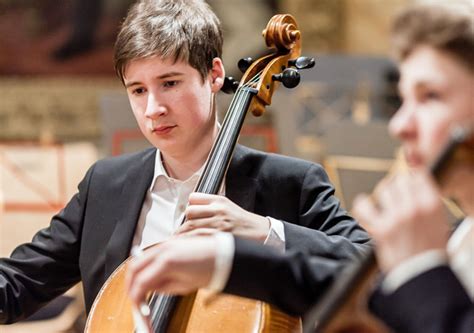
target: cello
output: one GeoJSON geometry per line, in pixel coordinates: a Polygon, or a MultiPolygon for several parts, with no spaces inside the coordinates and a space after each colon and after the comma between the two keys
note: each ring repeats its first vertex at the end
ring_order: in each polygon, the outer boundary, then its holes
{"type": "MultiPolygon", "coordinates": [[[[301,47],[301,34],[292,15],[276,15],[269,22],[263,34],[267,46],[275,51],[253,62],[247,59],[239,61],[239,68],[246,68],[240,83],[228,77],[222,90],[235,92],[219,133],[207,160],[202,174],[194,191],[211,194],[217,194],[221,187],[246,115],[249,110],[256,116],[263,115],[266,105],[270,105],[273,93],[281,81],[288,89],[297,86],[300,80],[299,70],[314,67],[314,58],[300,57],[301,47]]],[[[152,331],[161,333],[170,332],[301,332],[301,319],[287,315],[271,306],[262,302],[229,295],[219,295],[208,305],[206,291],[200,290],[196,293],[182,297],[152,293],[147,301],[151,312],[149,318],[152,331]]],[[[84,332],[135,332],[131,302],[128,298],[125,286],[125,276],[130,257],[114,271],[99,292],[92,306],[84,332]]]]}
{"type": "MultiPolygon", "coordinates": [[[[387,333],[391,331],[383,322],[369,312],[368,305],[368,300],[370,292],[380,271],[379,271],[374,248],[370,248],[362,259],[354,263],[341,272],[340,276],[328,290],[321,299],[308,313],[304,319],[304,333],[356,333],[360,332],[369,333],[387,333]]],[[[453,130],[449,140],[438,156],[430,167],[430,171],[438,185],[442,187],[448,180],[450,170],[457,164],[462,163],[471,167],[474,166],[474,137],[472,129],[458,127],[453,130]]]]}

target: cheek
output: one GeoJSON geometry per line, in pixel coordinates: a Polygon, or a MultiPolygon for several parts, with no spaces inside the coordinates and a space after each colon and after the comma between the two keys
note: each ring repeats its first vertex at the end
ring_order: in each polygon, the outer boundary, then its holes
{"type": "Polygon", "coordinates": [[[186,98],[187,103],[186,104],[186,108],[189,112],[188,113],[188,122],[196,124],[194,125],[201,124],[208,122],[211,115],[212,114],[211,109],[210,97],[206,96],[197,96],[193,95],[186,98]]]}
{"type": "Polygon", "coordinates": [[[421,148],[425,153],[428,160],[432,160],[437,157],[448,141],[449,139],[449,127],[447,122],[445,121],[441,123],[430,123],[426,121],[426,125],[421,129],[420,142],[421,148]]]}
{"type": "Polygon", "coordinates": [[[457,100],[457,105],[453,107],[453,114],[455,115],[455,119],[453,121],[455,125],[468,126],[474,126],[474,107],[473,100],[471,95],[466,95],[462,100],[461,98],[457,100]]]}

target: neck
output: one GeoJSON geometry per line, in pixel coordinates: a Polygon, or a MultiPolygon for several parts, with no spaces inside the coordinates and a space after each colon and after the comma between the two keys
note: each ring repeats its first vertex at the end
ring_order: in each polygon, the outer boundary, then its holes
{"type": "Polygon", "coordinates": [[[456,167],[452,172],[451,176],[447,180],[443,187],[443,194],[447,197],[455,199],[458,204],[465,214],[470,216],[474,216],[474,170],[471,165],[467,165],[461,164],[456,167]]]}
{"type": "Polygon", "coordinates": [[[168,153],[162,152],[162,160],[166,171],[170,177],[180,180],[186,180],[199,170],[205,163],[217,135],[218,131],[217,124],[209,134],[202,138],[198,144],[187,150],[183,153],[174,153],[172,152],[168,153]]]}
{"type": "Polygon", "coordinates": [[[463,197],[460,197],[459,199],[459,203],[462,209],[467,216],[469,216],[474,217],[474,201],[471,192],[470,194],[466,193],[467,194],[463,197]]]}

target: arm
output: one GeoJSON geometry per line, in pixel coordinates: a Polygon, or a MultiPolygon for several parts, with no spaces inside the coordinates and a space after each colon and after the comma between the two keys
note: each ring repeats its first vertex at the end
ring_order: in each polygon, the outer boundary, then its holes
{"type": "Polygon", "coordinates": [[[335,276],[344,266],[347,261],[327,258],[313,255],[311,256],[304,252],[292,250],[282,254],[272,248],[263,246],[243,239],[235,238],[235,254],[229,278],[223,292],[234,294],[241,296],[258,299],[275,305],[289,314],[303,315],[317,300],[332,282],[335,276]]]}
{"type": "Polygon", "coordinates": [[[366,232],[341,208],[338,200],[334,195],[334,189],[322,167],[308,162],[300,163],[296,172],[287,172],[285,176],[275,170],[267,170],[263,173],[268,176],[260,182],[270,184],[258,190],[255,212],[246,211],[225,197],[200,193],[192,193],[189,200],[189,205],[186,210],[187,221],[178,229],[177,234],[185,234],[198,229],[208,228],[231,233],[239,237],[256,240],[263,243],[271,231],[269,219],[263,216],[269,216],[280,221],[283,225],[283,234],[281,238],[287,249],[294,249],[307,252],[313,255],[330,258],[341,259],[352,258],[368,246],[369,238],[366,232]]]}
{"type": "Polygon", "coordinates": [[[370,238],[364,229],[341,207],[339,201],[334,195],[334,188],[330,182],[324,169],[318,165],[311,164],[304,175],[300,187],[298,211],[298,223],[283,222],[285,227],[286,248],[299,250],[315,256],[331,259],[350,259],[354,258],[370,246],[370,238]]]}
{"type": "Polygon", "coordinates": [[[439,192],[428,173],[421,171],[415,171],[410,174],[399,175],[382,183],[377,189],[375,195],[376,203],[367,197],[359,197],[354,204],[354,213],[373,236],[376,242],[376,253],[379,264],[386,277],[371,299],[371,310],[396,330],[403,332],[418,332],[422,331],[439,332],[467,332],[472,330],[473,319],[473,305],[466,293],[453,273],[446,265],[446,246],[449,235],[449,228],[439,192]]]}
{"type": "Polygon", "coordinates": [[[292,314],[303,314],[331,282],[334,276],[344,265],[343,261],[307,255],[301,252],[293,251],[283,254],[277,250],[252,241],[234,237],[229,234],[220,234],[223,238],[215,235],[185,236],[177,237],[145,252],[142,256],[133,260],[129,267],[127,283],[131,299],[137,304],[143,301],[148,291],[153,290],[160,292],[183,295],[205,287],[209,287],[219,260],[218,252],[228,245],[221,242],[230,241],[231,254],[227,263],[229,270],[224,278],[227,282],[223,291],[229,293],[262,300],[271,303],[292,314]]]}
{"type": "Polygon", "coordinates": [[[438,266],[423,273],[411,279],[392,293],[384,293],[380,288],[371,296],[369,305],[372,312],[385,320],[395,331],[411,333],[420,332],[447,333],[471,333],[474,326],[474,305],[463,288],[459,281],[448,266],[438,266]]]}
{"type": "Polygon", "coordinates": [[[14,250],[10,258],[0,258],[0,323],[11,323],[28,316],[52,299],[63,293],[80,280],[80,275],[78,263],[82,218],[91,170],[79,186],[79,191],[71,200],[65,208],[52,218],[50,226],[38,232],[30,243],[21,245],[14,250]]]}

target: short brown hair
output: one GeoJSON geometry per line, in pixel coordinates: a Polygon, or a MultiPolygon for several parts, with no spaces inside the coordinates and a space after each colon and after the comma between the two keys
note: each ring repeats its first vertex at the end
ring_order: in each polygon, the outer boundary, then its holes
{"type": "Polygon", "coordinates": [[[156,56],[164,59],[170,58],[176,61],[185,61],[199,72],[203,81],[212,67],[212,60],[216,57],[221,57],[223,41],[220,21],[206,2],[202,0],[140,0],[131,7],[121,27],[116,41],[114,59],[116,72],[120,79],[124,82],[124,73],[127,65],[131,60],[156,56]]]}
{"type": "Polygon", "coordinates": [[[400,60],[406,59],[413,51],[417,46],[426,45],[450,53],[470,70],[474,72],[474,31],[472,15],[472,7],[469,7],[467,11],[462,11],[452,5],[416,5],[408,8],[401,12],[395,19],[392,28],[392,43],[396,57],[400,60]]]}

